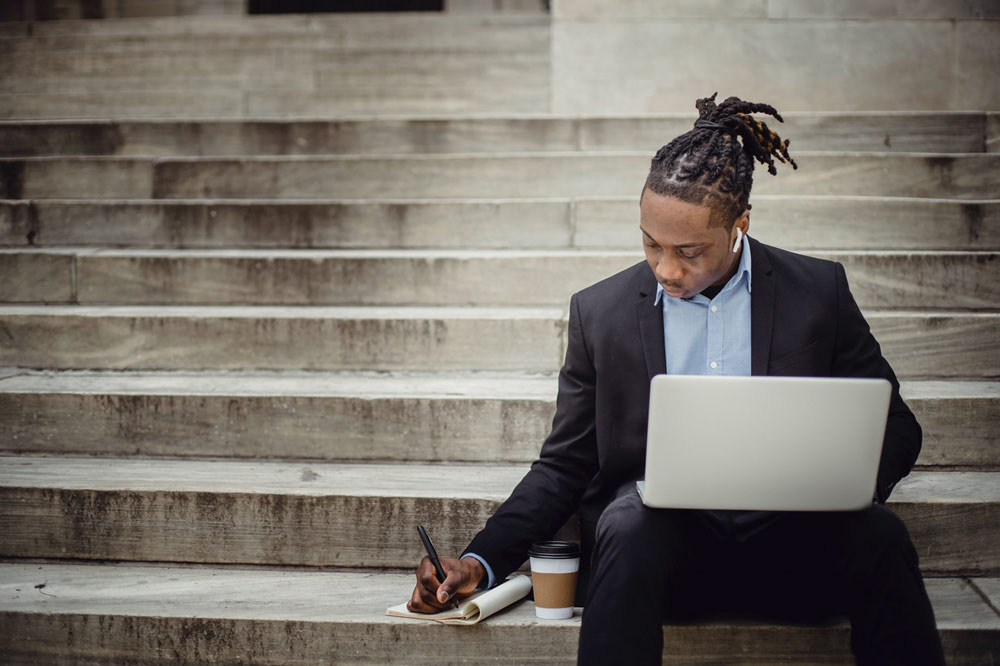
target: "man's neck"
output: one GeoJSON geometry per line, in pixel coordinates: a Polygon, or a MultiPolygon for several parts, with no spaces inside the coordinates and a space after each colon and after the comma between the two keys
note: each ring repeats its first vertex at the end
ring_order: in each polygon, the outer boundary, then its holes
{"type": "Polygon", "coordinates": [[[736,273],[740,265],[743,250],[742,243],[737,252],[734,253],[732,263],[725,275],[718,283],[708,286],[700,292],[711,300],[720,292],[736,273]]]}

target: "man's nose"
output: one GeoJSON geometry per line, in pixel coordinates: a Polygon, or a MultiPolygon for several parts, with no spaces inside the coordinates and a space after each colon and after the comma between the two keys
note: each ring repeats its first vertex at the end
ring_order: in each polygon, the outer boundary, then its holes
{"type": "Polygon", "coordinates": [[[657,265],[657,274],[662,282],[676,282],[682,279],[684,275],[683,268],[677,260],[665,257],[660,259],[657,265]]]}

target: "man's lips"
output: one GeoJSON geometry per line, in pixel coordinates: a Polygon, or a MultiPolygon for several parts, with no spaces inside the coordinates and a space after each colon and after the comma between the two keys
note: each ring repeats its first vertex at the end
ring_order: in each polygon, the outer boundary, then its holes
{"type": "Polygon", "coordinates": [[[665,285],[661,285],[668,296],[673,297],[678,297],[682,296],[685,292],[684,288],[674,287],[669,287],[665,285]]]}

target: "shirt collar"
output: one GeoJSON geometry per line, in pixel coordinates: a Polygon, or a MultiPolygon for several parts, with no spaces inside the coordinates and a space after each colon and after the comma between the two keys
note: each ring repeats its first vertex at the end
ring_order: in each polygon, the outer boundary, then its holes
{"type": "MultiPolygon", "coordinates": [[[[748,236],[744,235],[742,239],[742,250],[740,262],[736,272],[726,284],[720,292],[720,294],[732,288],[737,285],[744,274],[746,275],[746,289],[748,293],[752,293],[752,263],[748,236]]],[[[664,290],[661,284],[657,283],[657,288],[655,297],[653,303],[654,307],[658,306],[664,295],[664,290]]]]}

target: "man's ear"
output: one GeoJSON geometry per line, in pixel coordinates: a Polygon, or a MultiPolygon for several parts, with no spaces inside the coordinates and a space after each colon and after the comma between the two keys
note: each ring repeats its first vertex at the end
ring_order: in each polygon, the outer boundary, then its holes
{"type": "Polygon", "coordinates": [[[734,225],[740,228],[745,236],[748,233],[750,224],[750,213],[749,208],[742,213],[742,215],[735,221],[734,225]]]}

